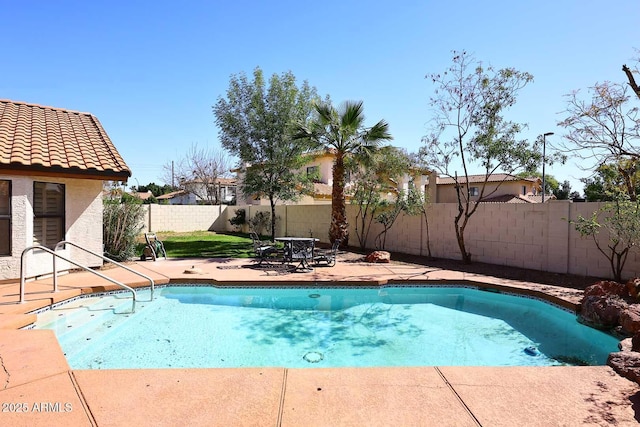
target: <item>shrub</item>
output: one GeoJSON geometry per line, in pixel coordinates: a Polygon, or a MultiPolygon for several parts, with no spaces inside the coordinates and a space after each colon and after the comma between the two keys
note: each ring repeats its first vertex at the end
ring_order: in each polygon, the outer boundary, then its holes
{"type": "Polygon", "coordinates": [[[262,235],[264,230],[270,228],[271,220],[271,212],[261,211],[256,213],[250,221],[250,226],[257,234],[262,235]]]}
{"type": "Polygon", "coordinates": [[[233,218],[229,219],[230,224],[236,228],[240,227],[246,223],[246,213],[245,209],[240,208],[242,209],[236,209],[235,211],[235,215],[233,218]]]}
{"type": "Polygon", "coordinates": [[[143,226],[142,221],[144,214],[144,208],[140,200],[125,194],[121,200],[104,200],[103,205],[103,233],[104,251],[105,255],[117,261],[124,261],[134,257],[136,248],[136,238],[143,226]]]}

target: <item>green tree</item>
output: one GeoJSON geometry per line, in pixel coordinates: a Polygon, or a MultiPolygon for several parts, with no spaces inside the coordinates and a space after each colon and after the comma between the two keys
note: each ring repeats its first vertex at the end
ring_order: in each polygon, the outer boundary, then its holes
{"type": "Polygon", "coordinates": [[[371,225],[381,212],[389,208],[389,197],[397,198],[397,183],[401,177],[409,172],[409,158],[403,150],[393,146],[384,146],[362,160],[352,156],[353,162],[347,162],[347,168],[351,170],[351,175],[354,180],[353,196],[350,202],[358,207],[356,217],[355,232],[361,249],[365,249],[371,225]]]}
{"type": "Polygon", "coordinates": [[[517,138],[524,125],[505,120],[504,115],[507,109],[515,104],[518,92],[534,79],[530,74],[510,68],[495,70],[491,67],[485,67],[466,52],[454,52],[453,64],[444,74],[431,74],[427,76],[436,86],[435,95],[430,102],[435,111],[432,132],[423,138],[424,145],[420,151],[423,163],[455,181],[458,208],[454,220],[456,237],[463,261],[471,263],[471,255],[465,245],[465,229],[480,204],[471,200],[469,181],[469,170],[474,163],[483,171],[484,179],[480,184],[479,200],[489,197],[503,184],[499,182],[493,191],[488,192],[486,184],[492,174],[497,173],[513,174],[520,170],[533,170],[542,160],[540,138],[532,144],[517,138]],[[462,168],[461,176],[453,166],[462,168]]]}
{"type": "Polygon", "coordinates": [[[613,274],[616,281],[622,282],[622,272],[630,251],[640,245],[640,202],[631,200],[626,194],[619,193],[612,201],[604,204],[602,208],[592,214],[591,218],[586,218],[579,215],[575,221],[571,221],[574,225],[576,230],[584,237],[592,238],[597,248],[608,260],[613,274]],[[599,234],[604,229],[604,238],[599,234]]]}
{"type": "Polygon", "coordinates": [[[382,119],[371,127],[365,127],[364,123],[365,119],[362,101],[347,101],[338,109],[334,108],[330,102],[322,102],[315,105],[317,115],[315,119],[306,126],[302,124],[298,129],[297,138],[310,140],[327,149],[331,150],[336,154],[333,166],[332,205],[332,215],[329,236],[331,242],[341,239],[341,245],[348,245],[349,233],[346,212],[345,189],[345,161],[347,157],[357,154],[363,156],[374,151],[382,141],[391,140],[392,137],[388,130],[388,124],[382,119]]]}
{"type": "Polygon", "coordinates": [[[253,80],[249,81],[245,74],[232,75],[226,97],[219,97],[213,108],[216,123],[220,130],[220,137],[223,147],[241,160],[239,166],[244,174],[244,179],[240,189],[244,194],[251,194],[268,197],[271,208],[271,237],[275,238],[275,208],[277,201],[297,200],[302,192],[310,190],[311,182],[303,171],[299,170],[305,162],[305,156],[313,145],[308,139],[293,139],[292,135],[298,123],[306,123],[312,116],[313,104],[318,98],[315,88],[310,87],[306,80],[298,88],[294,75],[290,72],[275,74],[266,83],[261,68],[256,68],[253,73],[253,80]]]}
{"type": "Polygon", "coordinates": [[[555,189],[554,188],[553,193],[557,200],[567,200],[570,198],[571,190],[571,186],[569,181],[565,180],[564,182],[555,189]]]}
{"type": "Polygon", "coordinates": [[[627,160],[616,164],[605,164],[598,167],[592,177],[580,179],[585,185],[584,189],[587,201],[612,201],[622,193],[631,194],[630,198],[635,200],[640,192],[640,160],[627,160]],[[624,175],[620,173],[620,169],[626,171],[624,175]]]}

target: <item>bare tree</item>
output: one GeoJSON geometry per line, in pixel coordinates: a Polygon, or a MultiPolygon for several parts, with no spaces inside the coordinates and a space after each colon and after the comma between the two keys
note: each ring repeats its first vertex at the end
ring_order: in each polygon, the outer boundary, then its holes
{"type": "MultiPolygon", "coordinates": [[[[630,169],[622,166],[638,164],[634,160],[640,159],[640,123],[639,108],[630,106],[629,98],[627,85],[608,82],[594,84],[589,90],[591,100],[585,100],[580,97],[579,91],[575,91],[567,96],[566,118],[558,124],[568,130],[558,148],[566,153],[572,153],[577,157],[583,160],[581,167],[586,170],[596,171],[600,167],[607,164],[614,164],[619,165],[618,171],[627,185],[628,190],[632,188],[631,177],[635,172],[634,167],[630,169]]],[[[633,197],[635,192],[629,190],[629,195],[633,197]]]]}
{"type": "Polygon", "coordinates": [[[480,205],[472,200],[469,182],[469,169],[474,162],[483,170],[484,178],[480,184],[479,201],[489,197],[497,188],[489,192],[486,185],[491,175],[498,172],[510,174],[520,169],[532,170],[542,159],[539,140],[531,144],[525,140],[518,140],[518,135],[525,125],[504,120],[504,112],[515,104],[518,92],[534,79],[530,74],[510,68],[495,70],[491,67],[485,67],[466,52],[454,52],[452,66],[442,74],[431,74],[427,76],[436,86],[435,94],[430,103],[435,111],[432,132],[423,138],[424,145],[419,153],[424,164],[455,181],[458,208],[454,221],[456,236],[462,259],[466,263],[471,263],[471,255],[466,248],[464,234],[469,221],[480,205]],[[460,163],[462,174],[452,168],[460,163]]]}
{"type": "Polygon", "coordinates": [[[163,166],[163,177],[165,181],[182,190],[195,195],[197,199],[204,203],[214,205],[220,203],[220,178],[228,177],[231,163],[225,152],[214,148],[202,148],[193,143],[183,158],[168,163],[163,166]]]}

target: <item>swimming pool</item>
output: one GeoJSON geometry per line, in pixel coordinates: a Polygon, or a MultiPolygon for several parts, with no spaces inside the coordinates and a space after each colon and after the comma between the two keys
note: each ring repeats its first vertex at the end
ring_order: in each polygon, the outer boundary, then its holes
{"type": "Polygon", "coordinates": [[[612,336],[577,323],[575,315],[540,300],[464,287],[412,286],[373,288],[218,288],[211,286],[169,286],[157,289],[154,302],[141,302],[149,297],[141,290],[135,314],[125,314],[130,308],[130,297],[126,294],[92,296],[61,305],[38,315],[37,328],[54,330],[71,368],[80,369],[199,367],[280,367],[459,366],[546,366],[570,364],[603,365],[610,352],[617,351],[617,340],[612,336]]]}

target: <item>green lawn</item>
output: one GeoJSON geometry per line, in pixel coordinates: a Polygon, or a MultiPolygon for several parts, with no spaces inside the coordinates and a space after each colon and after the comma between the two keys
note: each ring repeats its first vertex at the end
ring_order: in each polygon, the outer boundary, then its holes
{"type": "MultiPolygon", "coordinates": [[[[204,231],[198,231],[194,232],[164,232],[156,233],[159,240],[163,242],[168,257],[177,258],[189,257],[190,258],[213,258],[217,257],[232,258],[249,258],[254,256],[253,248],[251,239],[247,235],[239,233],[229,234],[219,234],[214,232],[204,231]]],[[[136,252],[137,256],[141,254],[145,244],[139,242],[136,252]]],[[[144,236],[139,241],[144,242],[144,236]]]]}

